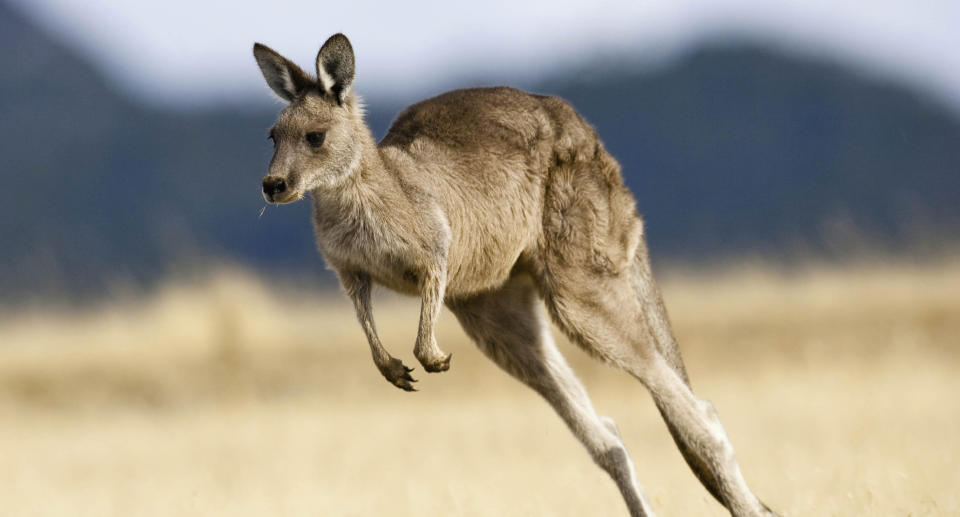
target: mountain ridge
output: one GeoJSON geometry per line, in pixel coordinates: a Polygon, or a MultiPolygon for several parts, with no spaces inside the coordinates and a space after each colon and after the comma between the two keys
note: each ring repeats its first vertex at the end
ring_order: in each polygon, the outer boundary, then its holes
{"type": "MultiPolygon", "coordinates": [[[[783,55],[758,46],[703,48],[671,64],[647,70],[611,65],[569,71],[526,86],[529,90],[565,97],[594,125],[608,149],[621,162],[627,184],[635,192],[655,257],[708,261],[737,254],[765,255],[788,261],[794,255],[840,256],[859,246],[906,254],[955,238],[960,227],[960,209],[954,199],[960,188],[960,122],[948,109],[901,86],[876,81],[838,66],[783,55]]],[[[9,71],[0,80],[0,154],[5,188],[0,190],[0,271],[5,279],[1,297],[48,293],[102,294],[112,283],[144,284],[191,265],[225,260],[266,271],[318,275],[324,267],[313,246],[308,203],[266,209],[262,217],[259,183],[272,152],[264,135],[280,108],[276,105],[224,106],[192,111],[165,111],[137,103],[118,92],[85,59],[47,37],[0,2],[0,66],[9,71]]],[[[368,122],[379,137],[402,106],[369,100],[368,122]]]]}

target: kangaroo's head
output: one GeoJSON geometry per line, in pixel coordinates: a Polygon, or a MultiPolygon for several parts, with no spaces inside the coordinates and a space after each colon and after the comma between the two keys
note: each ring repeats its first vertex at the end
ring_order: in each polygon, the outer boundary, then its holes
{"type": "Polygon", "coordinates": [[[300,200],[307,192],[319,187],[336,185],[355,172],[358,167],[361,155],[365,128],[359,101],[352,91],[355,60],[351,44],[343,34],[335,34],[323,44],[316,58],[316,79],[306,73],[293,63],[268,47],[258,43],[254,45],[253,53],[267,83],[276,94],[288,103],[270,130],[269,137],[274,142],[274,152],[267,175],[263,179],[263,197],[269,202],[280,204],[300,200]]]}

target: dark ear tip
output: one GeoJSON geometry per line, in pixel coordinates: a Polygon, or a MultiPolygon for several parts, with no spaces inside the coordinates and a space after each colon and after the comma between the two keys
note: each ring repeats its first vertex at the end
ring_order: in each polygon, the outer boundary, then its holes
{"type": "Polygon", "coordinates": [[[328,38],[322,46],[328,48],[348,49],[352,52],[352,45],[347,37],[342,33],[336,33],[328,38]]]}

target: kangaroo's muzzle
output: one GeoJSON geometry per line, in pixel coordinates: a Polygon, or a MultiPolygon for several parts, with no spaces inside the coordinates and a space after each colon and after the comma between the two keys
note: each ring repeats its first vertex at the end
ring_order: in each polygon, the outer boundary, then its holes
{"type": "Polygon", "coordinates": [[[284,194],[287,190],[287,186],[286,182],[283,178],[275,177],[268,177],[263,180],[262,187],[264,197],[266,201],[273,202],[276,196],[284,194]]]}

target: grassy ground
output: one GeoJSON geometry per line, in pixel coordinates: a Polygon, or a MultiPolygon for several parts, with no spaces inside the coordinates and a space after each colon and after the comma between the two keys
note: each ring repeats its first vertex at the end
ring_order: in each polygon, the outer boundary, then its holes
{"type": "MultiPolygon", "coordinates": [[[[270,289],[246,274],[226,273],[203,285],[173,283],[152,297],[115,302],[87,310],[23,310],[0,317],[0,513],[4,515],[442,515],[446,516],[619,515],[625,511],[616,489],[540,399],[496,369],[469,344],[448,313],[442,321],[438,342],[455,355],[451,372],[427,376],[418,367],[420,393],[403,393],[381,380],[346,300],[270,289]]],[[[960,375],[960,261],[917,267],[872,265],[775,273],[769,269],[667,274],[663,288],[697,393],[715,403],[737,450],[746,478],[766,502],[785,515],[956,515],[960,510],[960,375]]],[[[596,364],[560,339],[562,348],[585,382],[600,412],[618,420],[646,493],[661,515],[724,515],[686,468],[643,388],[631,378],[596,364]]],[[[387,347],[411,365],[418,304],[384,295],[377,298],[378,325],[387,347]]]]}

